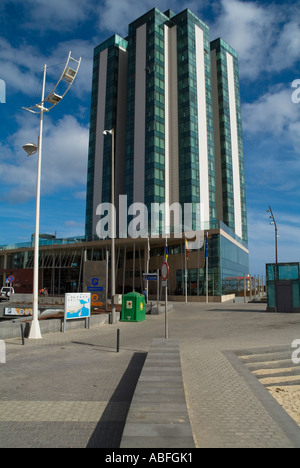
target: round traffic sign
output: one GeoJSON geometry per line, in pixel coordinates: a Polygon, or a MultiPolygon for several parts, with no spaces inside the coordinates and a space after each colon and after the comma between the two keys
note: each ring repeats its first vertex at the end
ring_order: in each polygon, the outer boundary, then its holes
{"type": "Polygon", "coordinates": [[[161,275],[163,279],[163,280],[167,280],[169,275],[169,266],[167,262],[165,262],[162,264],[161,271],[161,275]]]}
{"type": "Polygon", "coordinates": [[[10,276],[9,275],[7,279],[8,281],[9,282],[11,283],[15,281],[15,277],[11,275],[10,276]]]}

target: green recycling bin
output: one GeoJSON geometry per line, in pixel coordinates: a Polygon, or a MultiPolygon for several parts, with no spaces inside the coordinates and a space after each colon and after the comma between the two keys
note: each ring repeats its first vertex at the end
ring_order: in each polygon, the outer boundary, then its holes
{"type": "Polygon", "coordinates": [[[137,322],[141,321],[146,320],[145,307],[145,300],[144,296],[136,292],[131,292],[123,296],[122,301],[122,312],[120,321],[127,322],[137,322]]]}

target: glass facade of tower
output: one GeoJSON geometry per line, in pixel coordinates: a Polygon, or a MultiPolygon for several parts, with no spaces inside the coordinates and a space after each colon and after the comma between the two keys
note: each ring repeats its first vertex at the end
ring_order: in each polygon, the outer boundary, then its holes
{"type": "MultiPolygon", "coordinates": [[[[130,24],[127,38],[123,39],[116,35],[99,45],[95,50],[94,56],[86,218],[86,239],[96,238],[95,222],[97,202],[110,202],[111,156],[111,138],[105,138],[101,142],[99,135],[104,129],[114,129],[117,136],[122,128],[124,135],[122,169],[115,195],[126,194],[128,206],[135,202],[144,203],[149,211],[149,221],[156,222],[151,231],[160,232],[163,225],[162,212],[150,220],[151,204],[173,203],[192,204],[194,230],[200,204],[203,208],[204,215],[200,219],[202,229],[214,229],[221,220],[243,240],[247,242],[246,199],[238,66],[237,53],[220,38],[210,43],[209,28],[188,9],[176,14],[169,10],[163,13],[154,8],[130,24]],[[123,73],[126,90],[125,96],[121,96],[119,88],[120,73],[123,73]],[[126,53],[126,75],[120,58],[121,50],[126,53]],[[119,112],[118,106],[120,99],[124,100],[123,112],[119,112]],[[103,107],[105,112],[100,126],[99,112],[103,107]],[[101,76],[105,85],[100,89],[101,76]],[[98,170],[94,162],[98,160],[98,170]]],[[[116,156],[117,167],[121,160],[116,156]]]]}
{"type": "Polygon", "coordinates": [[[240,93],[239,86],[239,76],[237,54],[226,42],[221,39],[217,39],[210,44],[211,51],[215,51],[217,84],[217,92],[219,119],[219,132],[220,154],[221,161],[223,222],[234,231],[236,230],[235,214],[234,185],[233,158],[232,129],[232,119],[235,117],[236,121],[239,180],[239,189],[241,217],[241,233],[240,237],[246,242],[248,238],[247,227],[246,194],[245,183],[243,144],[240,93]],[[228,72],[228,54],[232,57],[234,80],[235,116],[231,115],[230,110],[230,100],[228,72]]]}
{"type": "Polygon", "coordinates": [[[164,58],[164,24],[167,18],[157,10],[153,10],[129,25],[128,48],[128,86],[127,107],[126,140],[125,183],[125,192],[128,197],[128,204],[134,203],[134,180],[133,176],[134,168],[134,134],[135,128],[134,123],[136,101],[135,97],[136,77],[135,73],[136,67],[136,56],[137,30],[146,24],[146,43],[144,77],[146,85],[145,94],[145,171],[143,175],[145,179],[144,201],[147,206],[154,202],[163,203],[165,199],[164,181],[165,161],[165,113],[164,58]]]}
{"type": "MultiPolygon", "coordinates": [[[[215,197],[215,176],[214,153],[213,124],[210,70],[209,37],[209,28],[191,12],[186,10],[174,18],[173,22],[178,25],[178,101],[179,123],[179,162],[180,176],[179,180],[180,190],[180,203],[200,203],[200,185],[199,176],[201,169],[199,166],[199,146],[203,143],[198,139],[199,132],[197,88],[196,51],[196,31],[195,26],[197,26],[203,31],[204,37],[205,83],[206,114],[207,126],[208,161],[209,193],[210,221],[213,224],[216,220],[215,197]]],[[[194,209],[193,214],[195,218],[196,213],[194,209]]]]}
{"type": "MultiPolygon", "coordinates": [[[[98,108],[99,81],[100,65],[100,53],[107,50],[107,68],[106,72],[109,77],[106,81],[105,98],[105,121],[104,125],[105,129],[109,129],[116,128],[117,114],[118,85],[119,69],[119,61],[120,49],[127,49],[127,41],[116,34],[94,49],[93,73],[92,82],[92,97],[90,119],[90,131],[88,161],[87,190],[86,205],[86,239],[92,239],[92,227],[94,211],[95,207],[93,201],[94,189],[94,185],[99,183],[95,169],[96,143],[98,108]]],[[[110,138],[106,138],[103,142],[103,168],[101,184],[102,200],[109,202],[111,194],[111,148],[112,142],[110,138]]]]}

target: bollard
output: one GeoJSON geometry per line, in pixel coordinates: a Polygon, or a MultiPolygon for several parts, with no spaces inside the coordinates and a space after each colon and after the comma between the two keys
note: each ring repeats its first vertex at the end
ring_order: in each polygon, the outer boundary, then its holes
{"type": "Polygon", "coordinates": [[[121,330],[117,329],[117,353],[119,353],[120,347],[120,331],[121,330]]]}
{"type": "Polygon", "coordinates": [[[24,329],[24,327],[22,323],[20,324],[21,328],[21,331],[22,345],[25,345],[24,329]]]}
{"type": "Polygon", "coordinates": [[[6,362],[6,345],[4,341],[2,340],[0,340],[0,363],[5,364],[6,362]]]}

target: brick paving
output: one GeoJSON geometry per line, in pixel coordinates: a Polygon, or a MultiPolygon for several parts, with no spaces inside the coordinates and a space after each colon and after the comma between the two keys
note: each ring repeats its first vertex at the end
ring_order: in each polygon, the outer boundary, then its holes
{"type": "MultiPolygon", "coordinates": [[[[148,316],[146,321],[135,323],[120,323],[45,335],[42,340],[27,340],[23,347],[20,339],[6,340],[6,364],[0,364],[0,448],[18,447],[49,448],[58,447],[119,448],[132,396],[152,341],[156,338],[164,338],[164,315],[148,316]],[[116,353],[116,336],[118,327],[121,335],[120,352],[116,353]]],[[[169,315],[169,338],[178,340],[180,344],[181,361],[186,400],[196,447],[287,447],[300,447],[300,429],[235,354],[239,350],[285,345],[288,349],[293,341],[300,338],[300,315],[267,313],[263,304],[182,304],[176,303],[169,315]]]]}

